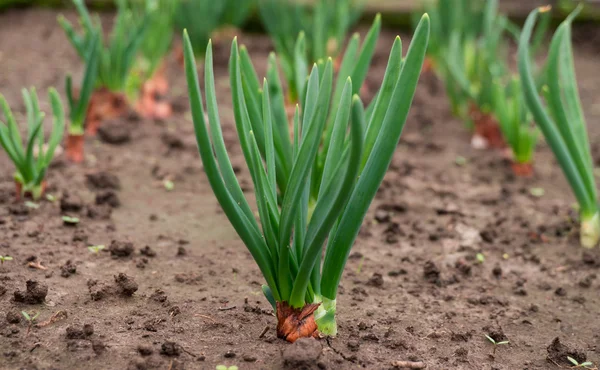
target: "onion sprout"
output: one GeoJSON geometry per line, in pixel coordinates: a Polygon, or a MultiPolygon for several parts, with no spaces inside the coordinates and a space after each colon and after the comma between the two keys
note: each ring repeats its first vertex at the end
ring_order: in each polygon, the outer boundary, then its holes
{"type": "Polygon", "coordinates": [[[83,0],[72,0],[80,16],[80,22],[83,28],[83,33],[79,34],[75,31],[71,23],[62,16],[58,18],[59,23],[82,60],[87,64],[91,63],[89,50],[91,45],[97,37],[100,41],[97,46],[100,50],[97,56],[98,62],[98,74],[97,87],[102,87],[114,92],[123,93],[126,89],[128,78],[143,40],[149,21],[147,17],[142,17],[142,21],[138,21],[129,6],[127,0],[117,0],[117,14],[108,45],[103,44],[103,30],[99,18],[93,21],[83,0]]]}
{"type": "Polygon", "coordinates": [[[580,233],[581,243],[584,247],[591,248],[595,246],[600,238],[600,215],[598,205],[596,185],[593,172],[593,161],[591,155],[585,120],[580,101],[575,73],[571,37],[571,23],[581,10],[580,6],[563,21],[554,34],[548,54],[546,69],[546,84],[542,90],[547,105],[544,106],[536,85],[531,58],[530,39],[539,14],[550,9],[546,8],[535,9],[528,17],[521,35],[519,45],[518,64],[526,102],[536,122],[556,157],[574,193],[580,208],[581,226],[580,233]]]}
{"type": "Polygon", "coordinates": [[[45,142],[43,129],[44,113],[40,111],[38,98],[35,89],[31,88],[28,92],[27,88],[22,90],[23,99],[26,107],[28,132],[25,144],[23,144],[17,123],[5,98],[0,93],[0,105],[3,112],[6,124],[0,121],[0,144],[17,169],[14,178],[20,192],[17,196],[31,195],[34,200],[40,199],[44,191],[44,179],[48,168],[53,158],[56,148],[62,140],[65,127],[65,117],[60,97],[54,88],[49,88],[49,97],[52,109],[53,119],[52,130],[47,143],[45,142]]]}
{"type": "MultiPolygon", "coordinates": [[[[259,217],[258,222],[236,178],[223,141],[216,98],[211,44],[206,48],[205,71],[205,85],[209,130],[206,125],[202,95],[198,80],[193,51],[189,36],[184,31],[184,58],[194,124],[199,150],[208,180],[227,217],[257,263],[267,283],[262,290],[277,311],[279,320],[285,311],[309,313],[301,321],[316,320],[316,327],[325,335],[335,335],[337,331],[335,319],[337,289],[351,248],[358,234],[361,224],[391,161],[410,108],[425,55],[429,33],[429,17],[424,14],[403,63],[400,38],[395,40],[386,72],[387,81],[379,93],[372,112],[367,115],[359,97],[353,94],[353,78],[347,78],[339,102],[330,147],[325,159],[325,169],[312,215],[308,215],[311,173],[327,122],[333,94],[333,61],[329,59],[320,65],[314,65],[308,77],[302,117],[297,106],[293,120],[295,133],[293,143],[282,135],[288,125],[281,94],[271,96],[272,86],[279,89],[277,78],[270,72],[262,84],[258,115],[263,132],[262,138],[253,129],[260,125],[252,120],[253,94],[245,95],[243,90],[255,88],[255,82],[242,77],[254,74],[247,62],[247,52],[238,48],[237,39],[232,44],[230,62],[230,79],[234,108],[235,122],[243,153],[254,184],[259,217]],[[291,152],[291,170],[284,191],[278,194],[277,187],[278,166],[282,165],[277,159],[277,150],[291,152]],[[324,260],[321,251],[327,242],[324,260]],[[262,157],[260,147],[265,149],[262,157]]],[[[279,333],[292,342],[299,334],[279,333]]],[[[301,333],[305,336],[314,334],[314,330],[301,333]]]]}

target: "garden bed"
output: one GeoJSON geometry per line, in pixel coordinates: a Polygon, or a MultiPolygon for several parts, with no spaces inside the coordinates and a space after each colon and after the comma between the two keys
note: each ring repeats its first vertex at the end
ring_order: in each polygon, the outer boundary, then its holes
{"type": "MultiPolygon", "coordinates": [[[[550,369],[583,351],[594,364],[600,360],[600,339],[597,322],[600,315],[600,249],[584,250],[578,245],[577,224],[572,222],[574,198],[549,149],[544,144],[537,150],[534,179],[514,178],[508,161],[496,152],[471,149],[469,132],[450,115],[442,85],[431,76],[423,76],[404,133],[390,169],[366,219],[347,266],[338,298],[339,337],[291,344],[276,338],[274,313],[259,288],[264,281],[250,255],[223,215],[204,175],[194,139],[183,70],[173,58],[168,65],[175,116],[164,123],[130,117],[106,123],[97,139],[87,139],[85,164],[75,167],[59,156],[48,174],[48,190],[57,200],[41,202],[37,210],[15,202],[12,166],[4,154],[0,155],[0,254],[14,257],[0,266],[0,369],[214,369],[218,364],[238,365],[240,369],[304,368],[351,369],[394,369],[397,361],[422,361],[431,369],[550,369]],[[29,328],[20,312],[39,312],[38,327],[29,328]],[[75,227],[63,225],[62,214],[81,218],[75,227]],[[495,349],[484,335],[511,342],[495,349]],[[37,289],[22,295],[28,281],[37,281],[37,289]],[[106,249],[94,253],[86,247],[105,244],[106,249]],[[44,296],[40,284],[48,287],[45,303],[34,303],[44,296]],[[557,337],[567,349],[554,342],[557,337]]],[[[62,87],[67,71],[80,76],[81,64],[57,23],[55,11],[31,9],[0,14],[1,91],[16,112],[25,112],[20,96],[21,87],[36,85],[46,108],[45,89],[50,86],[62,87]]],[[[583,43],[575,43],[577,70],[595,158],[600,159],[597,97],[600,93],[599,51],[583,43]]],[[[235,134],[227,70],[229,45],[215,45],[215,73],[225,139],[247,195],[252,194],[251,183],[235,134]]],[[[381,80],[395,32],[384,31],[366,84],[374,91],[381,80]]],[[[259,72],[264,74],[270,43],[264,35],[240,35],[240,42],[247,45],[259,72]]]]}

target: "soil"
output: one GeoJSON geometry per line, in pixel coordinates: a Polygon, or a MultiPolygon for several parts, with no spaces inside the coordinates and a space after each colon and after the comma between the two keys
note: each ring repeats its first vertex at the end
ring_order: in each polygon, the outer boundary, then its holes
{"type": "MultiPolygon", "coordinates": [[[[203,171],[194,140],[183,71],[175,59],[167,62],[174,116],[165,122],[128,117],[107,124],[120,132],[85,139],[85,163],[71,166],[59,155],[48,173],[48,191],[56,201],[42,201],[37,209],[15,202],[12,166],[4,154],[0,155],[0,254],[15,257],[0,266],[0,369],[214,369],[217,364],[238,365],[240,369],[393,369],[410,362],[434,369],[551,369],[568,366],[566,356],[600,362],[600,278],[600,248],[587,251],[579,247],[574,198],[547,145],[539,145],[532,179],[515,178],[509,161],[498,152],[472,149],[469,133],[450,113],[441,85],[431,76],[424,74],[393,163],[365,221],[343,276],[338,301],[338,338],[301,340],[292,345],[276,337],[276,319],[260,288],[263,278],[216,202],[203,171]],[[78,216],[79,224],[64,226],[61,215],[78,216]],[[19,312],[40,313],[31,326],[19,312]],[[495,348],[483,335],[510,343],[495,348]],[[128,137],[113,144],[105,138],[128,137]],[[174,186],[169,192],[164,181],[171,181],[174,186]]],[[[66,72],[81,76],[81,64],[56,22],[56,13],[50,10],[21,10],[0,14],[1,90],[15,111],[24,112],[19,89],[35,84],[42,98],[42,109],[48,108],[45,90],[50,86],[62,87],[66,72]]],[[[576,64],[595,157],[600,162],[599,119],[600,55],[590,46],[577,44],[576,64]]],[[[225,137],[246,193],[252,199],[251,182],[237,143],[229,94],[227,68],[229,45],[215,45],[217,88],[225,137]]],[[[367,85],[373,92],[381,80],[395,31],[383,31],[367,85]]],[[[239,40],[247,45],[260,73],[264,74],[270,44],[266,36],[242,35],[239,40]]]]}

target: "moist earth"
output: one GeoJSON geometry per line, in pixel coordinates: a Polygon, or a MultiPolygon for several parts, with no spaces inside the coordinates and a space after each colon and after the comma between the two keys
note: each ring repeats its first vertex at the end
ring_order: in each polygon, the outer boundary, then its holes
{"type": "MultiPolygon", "coordinates": [[[[69,165],[59,154],[48,174],[48,192],[55,201],[43,200],[37,209],[15,202],[12,166],[4,154],[0,155],[0,254],[15,257],[0,266],[0,369],[214,369],[217,364],[236,365],[241,369],[394,369],[409,363],[424,363],[431,369],[551,369],[570,366],[565,356],[597,363],[600,359],[600,280],[600,249],[586,250],[579,247],[574,198],[548,147],[541,143],[535,157],[535,176],[531,179],[516,178],[502,152],[472,149],[468,130],[450,114],[442,85],[431,75],[423,75],[396,155],[359,234],[341,282],[338,309],[339,337],[301,340],[292,345],[276,338],[274,311],[261,293],[262,276],[215,200],[196,150],[183,70],[173,57],[169,57],[167,73],[172,84],[170,96],[175,115],[166,121],[152,121],[130,116],[106,124],[97,138],[86,138],[84,165],[69,165]],[[76,226],[64,226],[61,215],[81,218],[76,226]],[[40,314],[31,324],[20,313],[40,314]],[[484,335],[510,344],[494,346],[484,335]],[[165,181],[175,185],[168,192],[165,181]]],[[[17,113],[25,113],[19,89],[35,85],[47,111],[46,89],[53,85],[62,90],[65,74],[82,75],[81,63],[56,22],[56,11],[13,10],[0,14],[0,89],[17,113]]],[[[599,119],[600,56],[594,44],[575,44],[578,77],[596,163],[600,162],[599,119]]],[[[253,199],[252,184],[236,139],[227,75],[228,43],[214,45],[217,88],[225,139],[246,195],[253,199]]],[[[381,81],[395,32],[383,30],[364,93],[367,102],[381,81]]],[[[239,41],[247,45],[260,75],[264,75],[270,43],[264,35],[242,34],[239,41]]],[[[405,49],[410,37],[403,35],[405,49]]]]}

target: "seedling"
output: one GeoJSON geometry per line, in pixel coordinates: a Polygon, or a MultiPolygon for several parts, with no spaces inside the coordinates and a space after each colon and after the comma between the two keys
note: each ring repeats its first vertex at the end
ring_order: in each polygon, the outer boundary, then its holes
{"type": "Polygon", "coordinates": [[[234,366],[218,365],[216,366],[216,370],[238,370],[238,366],[232,365],[234,366]]]}
{"type": "Polygon", "coordinates": [[[48,201],[53,203],[57,200],[55,196],[51,194],[46,194],[46,198],[48,201]]]}
{"type": "Polygon", "coordinates": [[[48,143],[44,139],[43,123],[45,114],[40,111],[38,99],[35,89],[23,89],[22,93],[27,113],[27,123],[28,133],[24,145],[16,121],[8,104],[4,97],[0,93],[0,104],[7,124],[0,121],[0,144],[17,169],[14,178],[16,186],[16,195],[17,199],[28,196],[35,201],[41,198],[46,187],[45,178],[46,172],[54,156],[55,150],[62,139],[65,126],[64,112],[60,98],[55,88],[49,88],[49,97],[53,116],[52,129],[48,143]],[[37,156],[33,151],[37,148],[37,156]]]}
{"type": "Polygon", "coordinates": [[[597,370],[597,366],[596,368],[593,363],[589,361],[586,361],[582,363],[580,363],[575,359],[569,356],[567,356],[568,361],[572,363],[574,365],[570,368],[582,368],[592,370],[597,370]]]}
{"type": "Polygon", "coordinates": [[[164,180],[163,184],[165,189],[168,191],[172,191],[174,189],[175,185],[173,181],[169,180],[164,180]]]}
{"type": "Polygon", "coordinates": [[[72,226],[77,225],[80,221],[80,219],[76,217],[64,216],[62,216],[62,220],[65,225],[72,226]]]}
{"type": "Polygon", "coordinates": [[[492,356],[495,356],[496,351],[498,347],[499,346],[504,345],[508,345],[509,343],[509,341],[503,341],[497,342],[491,337],[486,334],[485,336],[493,345],[493,349],[492,356]]]}
{"type": "Polygon", "coordinates": [[[485,257],[483,253],[477,253],[476,256],[476,260],[479,262],[477,263],[483,264],[485,261],[485,257]]]}
{"type": "Polygon", "coordinates": [[[27,208],[34,209],[39,209],[40,205],[37,203],[31,201],[27,201],[24,203],[27,208]]]}
{"type": "Polygon", "coordinates": [[[581,220],[580,239],[582,246],[589,248],[596,246],[600,238],[600,216],[596,186],[593,171],[594,166],[587,134],[585,120],[580,101],[574,67],[571,37],[571,23],[581,10],[580,6],[557,28],[551,43],[546,68],[546,85],[543,90],[547,106],[543,105],[535,81],[531,59],[530,40],[539,12],[549,10],[545,8],[534,10],[527,18],[519,43],[518,64],[526,102],[536,122],[559,163],[571,187],[580,206],[580,216],[581,220]]]}
{"type": "Polygon", "coordinates": [[[0,254],[0,264],[3,265],[5,261],[12,261],[13,259],[13,257],[9,256],[1,256],[0,254]]]}
{"type": "Polygon", "coordinates": [[[32,316],[28,313],[24,311],[22,311],[22,314],[25,319],[28,323],[28,327],[26,335],[30,335],[29,334],[36,320],[40,314],[39,312],[32,316]]]}
{"type": "Polygon", "coordinates": [[[87,247],[90,252],[96,254],[97,254],[101,251],[105,249],[107,247],[104,245],[98,245],[94,246],[89,246],[87,247]]]}
{"type": "Polygon", "coordinates": [[[400,38],[395,39],[386,73],[386,79],[373,107],[366,113],[359,97],[353,94],[353,78],[347,78],[336,112],[331,137],[316,198],[309,213],[311,174],[327,122],[333,88],[333,60],[314,66],[308,78],[302,116],[297,107],[294,117],[294,144],[282,133],[289,127],[278,79],[264,79],[260,101],[253,101],[254,95],[244,93],[254,82],[244,77],[257,75],[251,64],[246,63],[235,39],[232,44],[230,62],[230,76],[235,122],[243,153],[254,184],[259,220],[255,216],[236,178],[223,140],[216,98],[211,43],[207,47],[205,61],[205,84],[209,131],[207,126],[192,45],[189,36],[184,31],[184,59],[194,125],[200,154],[208,180],[225,214],[257,263],[267,283],[263,288],[264,294],[277,312],[279,336],[292,342],[301,337],[312,336],[318,328],[325,336],[338,333],[335,319],[337,290],[351,248],[358,234],[361,224],[390,164],[410,108],[425,55],[429,31],[429,18],[424,14],[404,60],[400,38]],[[290,170],[285,186],[280,187],[278,200],[278,166],[283,166],[276,148],[290,154],[290,170]],[[321,252],[327,240],[324,261],[321,252]],[[278,95],[270,95],[274,87],[278,95]]]}
{"type": "Polygon", "coordinates": [[[530,194],[535,197],[539,198],[543,196],[544,196],[545,192],[544,188],[536,187],[534,187],[529,189],[530,194]]]}

